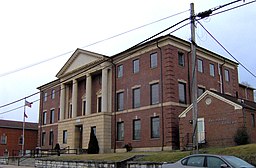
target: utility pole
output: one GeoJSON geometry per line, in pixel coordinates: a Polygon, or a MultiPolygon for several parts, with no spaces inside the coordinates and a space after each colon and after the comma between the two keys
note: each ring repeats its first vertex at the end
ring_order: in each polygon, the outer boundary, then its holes
{"type": "Polygon", "coordinates": [[[192,139],[193,143],[193,154],[197,154],[198,152],[198,141],[197,122],[197,67],[196,51],[195,34],[195,20],[194,7],[194,3],[191,3],[190,6],[190,10],[191,10],[190,14],[191,24],[191,47],[192,65],[192,101],[193,109],[192,107],[193,119],[193,135],[192,139]]]}

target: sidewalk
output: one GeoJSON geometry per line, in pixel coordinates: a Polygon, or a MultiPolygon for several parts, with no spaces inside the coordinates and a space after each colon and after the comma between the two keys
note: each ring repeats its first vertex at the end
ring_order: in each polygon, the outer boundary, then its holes
{"type": "Polygon", "coordinates": [[[23,166],[9,165],[0,165],[0,168],[31,168],[33,167],[23,166]]]}

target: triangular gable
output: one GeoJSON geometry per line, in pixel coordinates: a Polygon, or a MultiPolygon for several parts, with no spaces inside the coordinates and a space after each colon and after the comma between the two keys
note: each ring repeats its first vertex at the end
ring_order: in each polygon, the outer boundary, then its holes
{"type": "Polygon", "coordinates": [[[66,74],[68,74],[74,72],[75,70],[82,69],[80,68],[87,66],[85,65],[91,64],[100,60],[102,60],[108,56],[105,56],[97,53],[95,53],[88,51],[80,49],[77,49],[68,60],[57,74],[56,77],[60,78],[66,74]]]}
{"type": "MultiPolygon", "coordinates": [[[[205,97],[209,95],[226,103],[232,106],[234,106],[234,108],[235,110],[240,109],[242,109],[242,106],[234,102],[223,97],[208,90],[206,91],[197,99],[197,103],[198,103],[205,97]]],[[[192,109],[193,105],[192,103],[191,105],[184,110],[179,116],[179,118],[187,117],[186,116],[186,114],[192,109]]]]}

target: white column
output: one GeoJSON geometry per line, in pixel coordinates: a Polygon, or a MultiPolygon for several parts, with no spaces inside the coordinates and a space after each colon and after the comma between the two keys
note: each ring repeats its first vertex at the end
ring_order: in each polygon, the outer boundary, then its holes
{"type": "Polygon", "coordinates": [[[107,112],[108,110],[107,111],[108,107],[108,69],[103,69],[102,72],[102,112],[107,112]]]}
{"type": "Polygon", "coordinates": [[[72,94],[72,118],[77,117],[77,96],[78,84],[76,79],[73,79],[72,94]]]}
{"type": "Polygon", "coordinates": [[[91,75],[89,74],[88,73],[86,80],[86,115],[91,114],[91,97],[92,83],[91,75]]]}
{"type": "Polygon", "coordinates": [[[64,116],[65,106],[65,95],[66,97],[65,92],[66,94],[65,88],[65,84],[63,83],[61,83],[60,99],[60,120],[64,120],[64,116]]]}

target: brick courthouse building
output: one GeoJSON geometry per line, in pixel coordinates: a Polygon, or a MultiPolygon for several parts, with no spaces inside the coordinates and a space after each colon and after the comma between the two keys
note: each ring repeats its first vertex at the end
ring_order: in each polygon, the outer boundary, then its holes
{"type": "MultiPolygon", "coordinates": [[[[133,47],[111,57],[95,53],[80,49],[77,49],[57,74],[57,80],[38,87],[41,93],[39,125],[39,143],[42,148],[52,148],[57,141],[63,148],[68,146],[71,148],[87,148],[89,140],[91,127],[93,130],[98,140],[101,153],[107,152],[122,151],[125,144],[130,143],[135,151],[146,150],[170,150],[180,148],[179,121],[179,116],[191,103],[191,66],[190,43],[179,38],[170,35],[166,35],[147,42],[143,44],[133,47]]],[[[197,54],[198,80],[198,92],[200,96],[204,91],[209,90],[243,98],[248,94],[253,92],[253,88],[239,87],[238,78],[237,63],[203,48],[197,47],[197,54]]]]}

